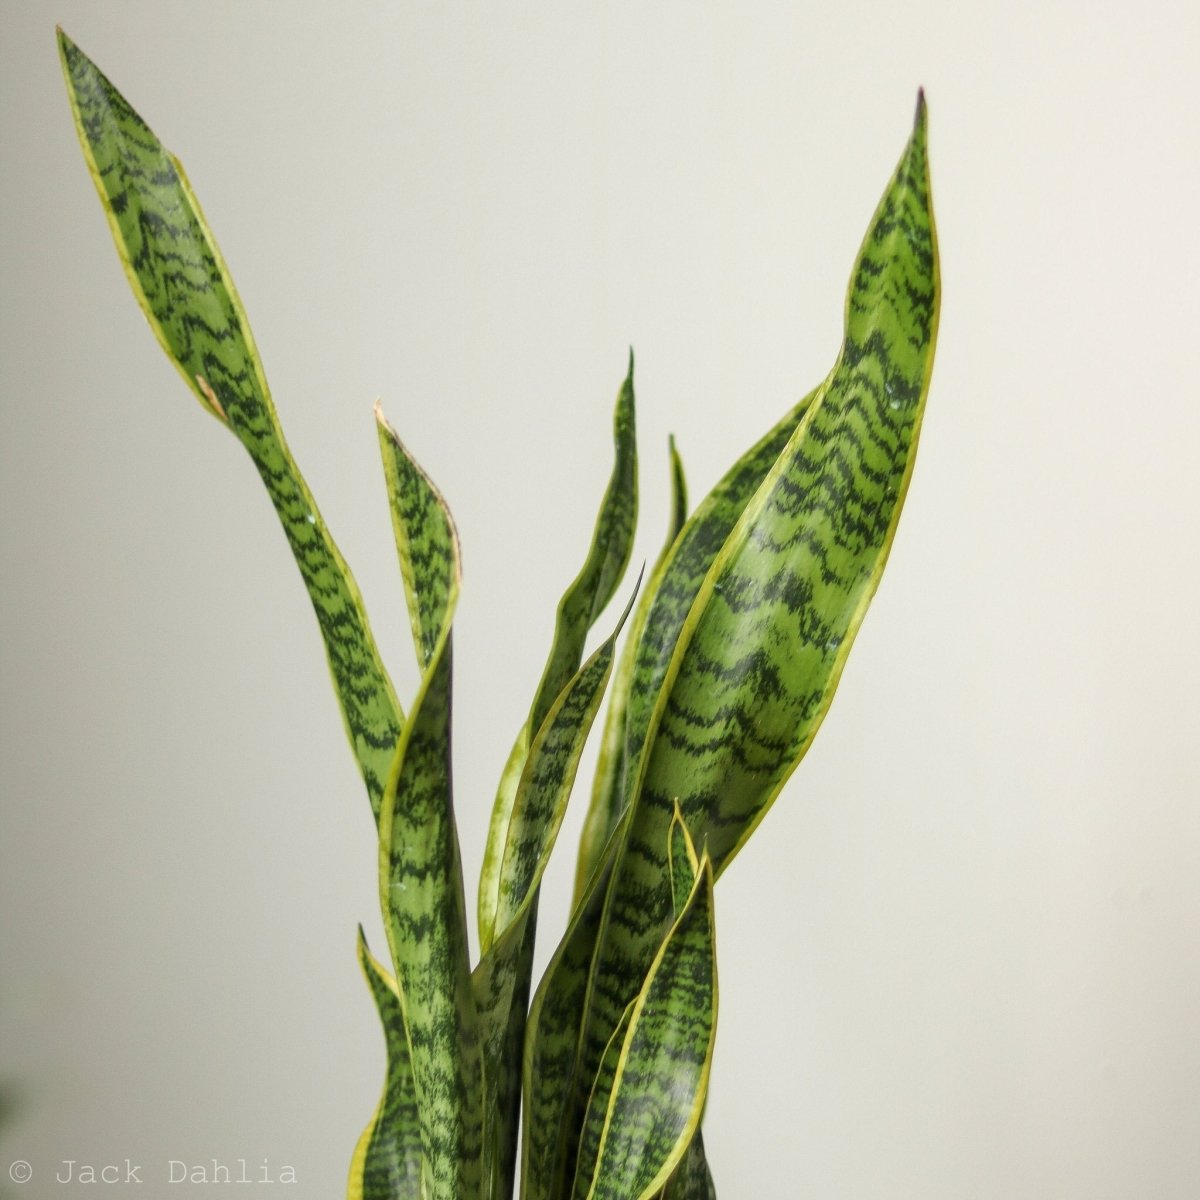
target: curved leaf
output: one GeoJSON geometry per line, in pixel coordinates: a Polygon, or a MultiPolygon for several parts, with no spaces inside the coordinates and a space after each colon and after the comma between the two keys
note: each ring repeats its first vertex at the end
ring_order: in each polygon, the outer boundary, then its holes
{"type": "Polygon", "coordinates": [[[442,626],[457,589],[461,554],[456,530],[444,501],[434,484],[406,450],[377,403],[375,412],[393,525],[419,666],[427,669],[433,658],[442,626]]]}
{"type": "Polygon", "coordinates": [[[690,607],[714,559],[750,500],[783,450],[816,395],[815,390],[799,402],[724,475],[668,545],[660,559],[638,605],[617,671],[604,731],[600,763],[580,845],[576,879],[577,897],[628,800],[638,769],[653,710],[690,607]]]}
{"type": "Polygon", "coordinates": [[[631,352],[627,376],[619,392],[614,413],[614,466],[602,501],[585,563],[560,600],[551,650],[528,717],[516,739],[504,771],[492,813],[478,893],[478,918],[482,951],[486,951],[496,935],[496,916],[501,858],[511,818],[512,805],[530,745],[555,700],[570,681],[582,661],[588,631],[613,596],[630,558],[637,507],[637,473],[633,357],[631,352]]]}
{"type": "Polygon", "coordinates": [[[540,982],[529,1011],[523,1070],[522,1200],[559,1200],[575,1175],[575,1139],[581,1124],[588,1081],[579,1082],[579,1049],[592,954],[618,849],[626,833],[623,823],[615,831],[540,982]]]}
{"type": "Polygon", "coordinates": [[[551,709],[531,747],[515,796],[498,875],[497,935],[472,975],[487,1085],[486,1113],[495,1114],[494,1154],[511,1169],[515,1156],[523,1042],[536,921],[538,890],[566,810],[581,754],[611,672],[615,641],[629,612],[628,605],[615,630],[570,681],[551,709]]]}
{"type": "Polygon", "coordinates": [[[376,1111],[358,1143],[351,1164],[347,1200],[421,1200],[421,1142],[419,1118],[403,1006],[395,983],[370,953],[360,925],[358,939],[359,961],[375,1001],[384,1030],[387,1053],[386,1083],[376,1111]]]}
{"type": "Polygon", "coordinates": [[[668,528],[668,534],[660,556],[660,561],[669,554],[688,517],[688,491],[682,459],[678,451],[674,435],[669,435],[668,448],[671,471],[671,517],[668,528]]]}
{"type": "Polygon", "coordinates": [[[403,723],[403,714],[374,642],[358,588],[329,532],[284,439],[246,316],[231,278],[181,166],[89,58],[59,30],[59,49],[79,139],[131,287],[158,341],[200,403],[236,435],[250,455],[275,508],[316,613],[344,720],[377,820],[382,792],[403,723]]]}
{"type": "Polygon", "coordinates": [[[579,1135],[572,1200],[584,1200],[591,1184],[599,1154],[605,1119],[622,1051],[636,1002],[632,1001],[627,1007],[604,1052],[588,1100],[585,1119],[579,1135]]]}
{"type": "Polygon", "coordinates": [[[850,649],[888,556],[911,470],[932,363],[938,308],[937,256],[927,170],[925,105],[921,99],[911,139],[872,222],[854,270],[847,298],[845,338],[838,363],[710,567],[677,642],[652,720],[630,827],[610,888],[593,970],[583,1068],[592,1070],[671,918],[671,895],[661,856],[676,800],[693,836],[704,836],[717,874],[733,859],[809,746],[828,708],[850,649]]]}
{"type": "Polygon", "coordinates": [[[699,1124],[704,1105],[716,1029],[717,993],[711,862],[704,857],[692,893],[656,955],[630,1017],[605,1113],[597,1163],[587,1200],[648,1200],[664,1185],[679,1164],[699,1124]]]}

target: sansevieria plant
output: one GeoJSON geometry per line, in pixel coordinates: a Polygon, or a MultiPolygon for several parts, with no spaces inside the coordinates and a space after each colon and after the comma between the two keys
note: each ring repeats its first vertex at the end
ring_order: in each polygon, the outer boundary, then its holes
{"type": "Polygon", "coordinates": [[[718,1012],[712,888],[771,805],[819,729],[887,558],[909,480],[932,366],[938,315],[938,262],[927,165],[925,104],[871,223],[850,277],[842,349],[830,374],[749,449],[696,508],[689,508],[681,465],[672,445],[673,512],[666,546],[600,644],[585,658],[589,630],[617,592],[631,553],[637,503],[633,362],[615,401],[613,468],[584,564],[561,598],[545,670],[500,777],[478,890],[478,956],[472,961],[451,787],[452,628],[460,584],[458,534],[440,493],[377,410],[379,441],[421,681],[405,713],[376,648],[359,592],[286,445],[245,314],[226,266],[181,166],[95,66],[60,30],[59,48],[79,137],[130,284],[157,338],[202,406],[244,444],[274,505],[315,609],[337,695],[377,828],[380,897],[388,945],[382,962],[359,936],[358,957],[383,1026],[388,1058],[383,1094],[351,1158],[351,1200],[493,1200],[518,1194],[526,1200],[695,1200],[716,1195],[700,1135],[718,1012]],[[540,882],[564,815],[584,745],[607,689],[609,699],[568,926],[535,992],[531,977],[540,882]]]}

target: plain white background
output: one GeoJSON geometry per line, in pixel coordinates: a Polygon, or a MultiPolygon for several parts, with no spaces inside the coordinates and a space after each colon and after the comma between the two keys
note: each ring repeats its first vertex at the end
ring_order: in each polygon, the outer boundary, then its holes
{"type": "MultiPolygon", "coordinates": [[[[377,932],[371,822],[329,689],[315,623],[272,514],[243,451],[186,393],[130,298],[73,134],[52,37],[59,20],[184,160],[245,300],[292,446],[359,580],[403,698],[416,686],[370,416],[375,396],[450,499],[465,543],[466,590],[457,633],[457,800],[471,890],[496,777],[540,671],[557,596],[578,566],[608,469],[610,408],[631,342],[637,350],[644,514],[638,559],[656,553],[666,518],[666,434],[677,433],[695,496],[828,369],[837,349],[845,282],[863,230],[907,134],[918,83],[926,85],[944,280],[941,338],[919,461],[891,562],[821,737],[718,894],[722,1012],[706,1135],[721,1197],[1191,1199],[1200,1193],[1200,638],[1197,633],[1200,266],[1196,8],[1190,3],[403,4],[60,2],[0,7],[0,463],[2,854],[0,1188],[16,1158],[38,1173],[19,1195],[53,1196],[58,1162],[142,1161],[147,1184],[104,1193],[162,1195],[168,1160],[292,1164],[300,1183],[252,1194],[335,1196],[382,1077],[382,1041],[353,957],[355,922],[377,932]]],[[[582,796],[541,904],[547,944],[561,926],[582,796]]]]}

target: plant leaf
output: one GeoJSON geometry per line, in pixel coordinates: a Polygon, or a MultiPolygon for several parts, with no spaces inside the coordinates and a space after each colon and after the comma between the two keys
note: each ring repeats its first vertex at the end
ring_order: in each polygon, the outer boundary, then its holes
{"type": "Polygon", "coordinates": [[[597,1163],[587,1200],[648,1200],[663,1187],[684,1155],[701,1120],[716,1030],[717,993],[711,861],[703,858],[693,891],[654,959],[630,1017],[605,1112],[597,1163]]]}
{"type": "Polygon", "coordinates": [[[529,993],[538,890],[564,816],[582,751],[611,673],[615,641],[629,612],[628,605],[615,630],[568,683],[547,715],[531,747],[515,795],[508,831],[500,861],[495,937],[472,976],[488,1091],[484,1111],[498,1115],[500,1128],[493,1137],[494,1152],[502,1163],[514,1163],[525,1017],[529,993]]]}
{"type": "MultiPolygon", "coordinates": [[[[715,1188],[706,1160],[701,1129],[697,1127],[694,1135],[670,1179],[660,1194],[661,1200],[715,1200],[715,1188]]],[[[669,866],[674,915],[676,920],[683,911],[699,870],[699,864],[694,847],[677,803],[669,830],[667,858],[669,866]]]]}
{"type": "Polygon", "coordinates": [[[669,436],[668,448],[671,471],[671,518],[668,529],[668,534],[660,556],[660,561],[670,553],[676,539],[686,523],[688,514],[688,493],[684,468],[673,434],[669,436]]]}
{"type": "MultiPolygon", "coordinates": [[[[397,539],[406,546],[437,546],[449,556],[448,585],[438,604],[422,596],[416,626],[418,645],[424,645],[427,627],[438,629],[411,716],[403,734],[384,794],[379,824],[381,903],[400,995],[406,1012],[430,1200],[450,1200],[479,1194],[482,1176],[482,1072],[470,975],[464,893],[451,787],[451,628],[460,582],[456,535],[450,514],[426,476],[394,438],[384,438],[384,453],[395,456],[389,476],[407,494],[393,497],[392,510],[405,526],[397,539]]],[[[442,561],[440,552],[428,561],[442,561]]]]}
{"type": "Polygon", "coordinates": [[[726,473],[666,547],[636,609],[614,681],[593,793],[580,844],[576,881],[577,898],[629,800],[655,704],[690,607],[714,559],[750,500],[783,450],[815,396],[816,389],[796,405],[726,473]]]}
{"type": "Polygon", "coordinates": [[[376,819],[386,778],[403,724],[403,714],[376,647],[357,586],[329,532],[285,442],[248,323],[229,272],[180,165],[89,58],[60,29],[58,43],[77,133],[131,287],[159,342],[201,404],[235,434],[248,451],[275,508],[315,610],[349,739],[358,761],[376,819]]]}
{"type": "Polygon", "coordinates": [[[405,448],[377,403],[375,412],[393,525],[419,666],[424,669],[431,663],[451,596],[457,587],[458,563],[462,560],[457,533],[442,495],[405,448]]]}
{"type": "Polygon", "coordinates": [[[588,631],[614,595],[630,556],[637,509],[637,474],[633,358],[631,353],[628,374],[618,394],[614,416],[614,465],[602,502],[584,565],[559,602],[552,647],[528,717],[518,734],[503,773],[492,813],[478,893],[478,917],[481,951],[486,952],[496,935],[496,912],[499,901],[500,865],[516,792],[531,743],[554,702],[577,671],[582,660],[588,631]]]}
{"type": "Polygon", "coordinates": [[[579,1046],[592,954],[617,853],[626,831],[623,823],[614,832],[539,985],[529,1011],[523,1070],[522,1200],[560,1200],[574,1176],[575,1137],[581,1125],[586,1089],[580,1099],[579,1046]]]}
{"type": "Polygon", "coordinates": [[[572,1200],[584,1200],[593,1178],[604,1128],[605,1118],[625,1040],[636,1002],[632,1001],[627,1007],[603,1054],[588,1100],[585,1119],[580,1133],[577,1156],[572,1200]]]}
{"type": "Polygon", "coordinates": [[[671,889],[673,914],[676,919],[680,916],[693,887],[699,868],[696,852],[677,802],[668,834],[667,860],[671,889]]]}
{"type": "Polygon", "coordinates": [[[706,1159],[701,1131],[698,1127],[674,1173],[660,1194],[662,1200],[716,1200],[716,1189],[706,1159]]]}
{"type": "Polygon", "coordinates": [[[593,967],[582,1071],[593,1071],[631,993],[644,973],[672,910],[669,881],[661,859],[676,800],[694,839],[703,836],[718,875],[745,842],[812,741],[827,711],[853,641],[888,556],[911,469],[932,363],[938,308],[937,256],[927,170],[925,105],[921,99],[910,141],[872,221],[854,270],[847,298],[845,340],[836,366],[713,562],[687,617],[656,705],[628,835],[612,879],[593,967]]]}
{"type": "Polygon", "coordinates": [[[394,981],[370,953],[360,926],[358,941],[359,961],[375,1001],[384,1030],[387,1052],[387,1067],[384,1091],[376,1111],[358,1143],[352,1161],[346,1200],[421,1200],[421,1148],[420,1127],[407,1033],[402,1002],[394,981]]]}

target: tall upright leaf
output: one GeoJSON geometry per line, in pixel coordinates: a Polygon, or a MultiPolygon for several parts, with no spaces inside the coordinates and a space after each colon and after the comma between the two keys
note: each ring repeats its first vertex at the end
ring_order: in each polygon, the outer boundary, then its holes
{"type": "Polygon", "coordinates": [[[587,633],[614,594],[630,558],[637,510],[637,472],[633,357],[631,353],[627,376],[618,394],[614,415],[614,466],[602,500],[585,563],[560,600],[550,652],[527,719],[518,734],[502,776],[492,814],[478,894],[478,910],[481,950],[486,951],[495,936],[501,858],[510,823],[512,806],[530,746],[553,704],[582,662],[587,633]]]}
{"type": "Polygon", "coordinates": [[[421,1200],[422,1149],[419,1118],[404,1009],[396,984],[370,953],[360,925],[358,945],[359,962],[374,998],[384,1031],[387,1054],[385,1088],[375,1113],[360,1139],[352,1159],[346,1200],[421,1200]]]}
{"type": "Polygon", "coordinates": [[[673,908],[662,851],[676,800],[694,838],[704,837],[718,874],[732,860],[810,744],[828,709],[850,649],[888,556],[911,470],[932,364],[938,312],[938,268],[926,155],[926,110],[920,98],[911,138],[871,223],[848,288],[844,342],[837,364],[715,559],[687,616],[652,717],[631,824],[610,884],[589,993],[584,1068],[592,1071],[633,990],[639,986],[673,908]]]}
{"type": "Polygon", "coordinates": [[[470,974],[463,881],[453,809],[451,774],[451,628],[460,582],[457,535],[447,509],[432,484],[381,419],[381,443],[397,526],[397,543],[406,580],[412,584],[414,638],[426,663],[413,712],[402,736],[383,799],[379,824],[381,901],[399,991],[406,1016],[429,1200],[459,1200],[479,1194],[483,1164],[482,1070],[470,974]]]}
{"type": "MultiPolygon", "coordinates": [[[[576,897],[580,896],[602,850],[627,803],[637,776],[653,710],[690,607],[715,557],[758,487],[782,452],[815,395],[815,391],[806,396],[728,470],[689,519],[670,537],[636,608],[630,632],[616,672],[592,797],[580,844],[576,878],[576,897]]],[[[672,446],[676,498],[681,494],[682,471],[672,446]]],[[[678,522],[682,505],[675,499],[673,520],[678,522]]]]}
{"type": "Polygon", "coordinates": [[[626,832],[622,822],[612,835],[538,987],[530,1007],[523,1068],[523,1133],[521,1159],[521,1200],[561,1200],[574,1175],[574,1141],[582,1120],[588,1081],[581,1080],[579,1048],[592,955],[617,854],[626,832]]]}
{"type": "Polygon", "coordinates": [[[515,1161],[523,1045],[539,887],[565,813],[583,749],[611,672],[615,642],[629,612],[628,605],[616,628],[566,686],[547,715],[531,747],[516,792],[500,863],[495,937],[473,974],[487,1090],[486,1109],[496,1117],[493,1141],[498,1161],[510,1171],[515,1161]]]}
{"type": "Polygon", "coordinates": [[[383,788],[403,724],[403,714],[369,628],[360,593],[285,442],[246,316],[227,268],[181,166],[91,60],[60,30],[58,36],[60,55],[81,146],[132,289],[158,341],[202,406],[232,431],[247,450],[275,508],[316,613],[344,720],[377,820],[383,788]]]}
{"type": "MultiPolygon", "coordinates": [[[[716,1200],[715,1186],[708,1166],[701,1129],[698,1125],[679,1162],[659,1195],[658,1200],[716,1200]]],[[[695,850],[677,805],[668,834],[667,857],[675,920],[682,914],[699,870],[699,864],[695,850]]]]}

